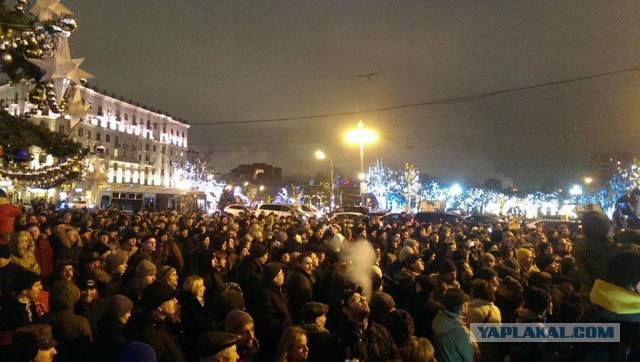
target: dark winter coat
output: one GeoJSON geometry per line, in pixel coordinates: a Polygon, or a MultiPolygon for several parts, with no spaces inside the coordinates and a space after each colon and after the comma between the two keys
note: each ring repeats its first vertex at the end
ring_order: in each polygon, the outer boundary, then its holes
{"type": "Polygon", "coordinates": [[[334,361],[337,362],[342,361],[336,352],[338,348],[337,340],[335,338],[330,332],[323,328],[322,329],[316,324],[302,324],[301,326],[307,333],[307,342],[309,349],[308,362],[330,362],[334,361]]]}
{"type": "Polygon", "coordinates": [[[105,315],[107,308],[107,300],[100,298],[96,298],[89,304],[79,301],[75,306],[74,313],[78,315],[86,317],[89,322],[92,331],[92,335],[96,335],[99,320],[105,315]]]}
{"type": "Polygon", "coordinates": [[[296,268],[287,274],[285,281],[284,288],[289,298],[290,313],[293,319],[294,324],[299,324],[300,320],[300,309],[308,302],[313,301],[313,282],[310,275],[300,268],[296,268]]]}
{"type": "Polygon", "coordinates": [[[57,358],[63,361],[84,361],[88,360],[93,346],[93,341],[91,328],[87,318],[74,314],[72,309],[73,303],[70,308],[61,310],[53,310],[49,313],[44,315],[35,321],[35,323],[49,324],[52,328],[52,334],[54,338],[60,345],[56,348],[58,352],[57,358]]]}
{"type": "Polygon", "coordinates": [[[258,264],[255,260],[246,257],[238,264],[238,269],[237,280],[243,292],[245,299],[247,311],[252,315],[258,310],[258,303],[259,305],[262,292],[262,266],[258,264]]]}
{"type": "Polygon", "coordinates": [[[292,320],[289,311],[289,307],[287,295],[277,286],[272,284],[263,287],[262,294],[257,313],[253,314],[255,320],[256,334],[261,344],[261,348],[260,352],[261,360],[268,356],[273,357],[280,337],[286,328],[292,325],[292,320]]]}
{"type": "Polygon", "coordinates": [[[423,292],[419,292],[403,305],[403,309],[407,311],[413,318],[415,327],[415,335],[418,337],[423,337],[427,338],[431,341],[433,341],[433,331],[431,327],[433,322],[433,320],[439,311],[444,310],[444,305],[432,299],[428,293],[423,292]]]}
{"type": "Polygon", "coordinates": [[[209,310],[206,306],[202,306],[198,300],[192,293],[185,292],[180,295],[181,317],[181,325],[184,332],[185,341],[184,346],[185,353],[190,357],[196,357],[195,353],[191,356],[191,352],[196,352],[197,348],[197,342],[199,337],[206,332],[213,330],[213,321],[209,310]]]}
{"type": "Polygon", "coordinates": [[[177,339],[166,323],[166,322],[154,316],[150,312],[142,311],[135,314],[130,318],[125,327],[125,335],[129,342],[136,341],[148,344],[153,348],[156,353],[158,362],[182,362],[186,361],[183,351],[177,339]]]}
{"type": "Polygon", "coordinates": [[[95,340],[95,345],[96,347],[94,356],[100,361],[106,362],[118,360],[120,352],[127,343],[124,333],[125,325],[116,319],[105,317],[98,322],[98,331],[95,340]]]}
{"type": "Polygon", "coordinates": [[[358,326],[344,319],[342,323],[334,335],[338,343],[339,347],[338,355],[340,360],[352,359],[356,359],[360,361],[378,362],[393,360],[399,360],[399,355],[393,340],[388,330],[382,325],[374,322],[369,317],[364,333],[360,333],[358,326]]]}

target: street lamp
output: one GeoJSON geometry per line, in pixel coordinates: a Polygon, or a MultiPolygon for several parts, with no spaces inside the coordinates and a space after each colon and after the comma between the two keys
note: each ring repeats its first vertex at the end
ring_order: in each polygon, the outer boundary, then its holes
{"type": "MultiPolygon", "coordinates": [[[[360,174],[364,174],[364,146],[375,143],[378,139],[378,135],[377,132],[371,129],[365,128],[363,123],[360,119],[356,128],[348,130],[345,135],[345,139],[347,143],[351,145],[355,145],[359,146],[360,152],[360,174]]],[[[364,181],[361,184],[361,203],[364,207],[364,199],[363,186],[364,181]]]]}
{"type": "Polygon", "coordinates": [[[323,151],[319,150],[318,149],[315,153],[315,157],[320,160],[324,160],[328,158],[330,163],[330,183],[331,187],[330,204],[330,210],[333,210],[334,208],[335,193],[334,190],[334,170],[333,165],[332,158],[328,157],[327,156],[323,151]]]}
{"type": "Polygon", "coordinates": [[[584,178],[584,182],[586,185],[590,185],[593,181],[593,178],[588,176],[584,178]]]}

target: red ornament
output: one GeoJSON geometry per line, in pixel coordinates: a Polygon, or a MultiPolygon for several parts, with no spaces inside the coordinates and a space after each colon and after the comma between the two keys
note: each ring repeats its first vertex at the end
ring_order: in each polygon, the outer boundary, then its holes
{"type": "Polygon", "coordinates": [[[3,148],[0,144],[0,158],[3,154],[3,148]]]}

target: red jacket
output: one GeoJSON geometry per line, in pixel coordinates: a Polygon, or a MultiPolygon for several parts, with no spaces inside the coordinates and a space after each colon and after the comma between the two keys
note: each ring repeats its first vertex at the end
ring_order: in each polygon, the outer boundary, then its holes
{"type": "MultiPolygon", "coordinates": [[[[16,217],[20,215],[20,209],[16,206],[9,203],[0,205],[0,234],[9,233],[12,233],[14,230],[14,221],[16,217]]],[[[3,243],[7,243],[6,239],[3,243]]],[[[1,234],[0,239],[2,238],[1,234]]]]}

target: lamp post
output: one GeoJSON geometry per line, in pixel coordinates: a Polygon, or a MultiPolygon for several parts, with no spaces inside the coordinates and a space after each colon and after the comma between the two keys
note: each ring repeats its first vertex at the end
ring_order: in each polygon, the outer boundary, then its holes
{"type": "Polygon", "coordinates": [[[320,160],[324,160],[324,159],[328,158],[330,163],[330,183],[331,187],[330,204],[330,210],[333,211],[335,202],[334,179],[334,170],[333,165],[332,158],[328,157],[327,156],[323,151],[319,150],[317,150],[315,154],[315,157],[320,160]]]}
{"type": "Polygon", "coordinates": [[[364,127],[362,120],[359,120],[357,128],[348,130],[345,135],[345,139],[348,144],[355,145],[359,146],[360,154],[360,171],[359,178],[362,178],[361,183],[361,203],[364,207],[364,195],[363,191],[364,179],[364,146],[366,145],[375,143],[378,139],[378,135],[375,130],[369,129],[364,127]]]}

